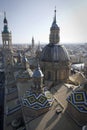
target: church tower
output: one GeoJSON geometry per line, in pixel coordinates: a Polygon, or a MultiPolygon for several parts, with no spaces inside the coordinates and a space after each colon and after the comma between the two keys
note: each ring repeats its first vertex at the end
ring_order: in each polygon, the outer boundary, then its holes
{"type": "Polygon", "coordinates": [[[12,82],[14,80],[13,67],[13,62],[14,64],[13,59],[13,54],[12,43],[12,39],[11,32],[9,32],[8,27],[8,22],[6,17],[6,13],[4,13],[4,18],[3,23],[4,25],[2,33],[2,37],[3,49],[3,54],[4,62],[5,76],[5,80],[8,87],[10,88],[10,84],[9,86],[10,82],[12,82]]]}
{"type": "Polygon", "coordinates": [[[2,33],[2,38],[3,46],[3,50],[4,62],[5,68],[6,70],[6,67],[9,63],[9,65],[13,65],[13,59],[12,52],[13,54],[12,43],[12,39],[11,32],[8,31],[8,22],[6,18],[6,13],[4,13],[4,21],[3,19],[4,27],[2,33]]]}
{"type": "Polygon", "coordinates": [[[32,48],[34,48],[34,37],[32,37],[32,48]]]}
{"type": "Polygon", "coordinates": [[[4,27],[2,33],[2,34],[3,48],[5,49],[6,48],[12,50],[12,39],[11,32],[8,31],[8,22],[6,18],[6,13],[4,13],[4,21],[3,19],[4,27]]]}
{"type": "Polygon", "coordinates": [[[56,8],[54,11],[54,17],[52,25],[50,29],[50,33],[49,42],[50,43],[54,44],[52,43],[56,44],[59,43],[60,39],[59,32],[60,34],[60,29],[57,24],[56,21],[56,8]]]}
{"type": "MultiPolygon", "coordinates": [[[[8,27],[8,22],[6,18],[6,13],[4,13],[4,18],[3,22],[4,26],[2,33],[2,37],[3,51],[4,64],[5,76],[5,91],[7,94],[7,96],[10,92],[11,93],[10,91],[13,91],[11,90],[16,89],[15,82],[14,74],[13,63],[13,56],[12,41],[11,32],[9,32],[8,27]]],[[[9,95],[9,99],[8,96],[6,97],[7,99],[5,100],[11,100],[12,96],[9,95]]]]}
{"type": "Polygon", "coordinates": [[[35,46],[34,37],[32,37],[32,41],[31,50],[31,56],[34,57],[35,53],[35,46]]]}
{"type": "Polygon", "coordinates": [[[11,91],[13,87],[16,88],[15,83],[14,73],[13,64],[13,56],[12,41],[11,32],[8,31],[8,23],[6,17],[6,13],[4,13],[4,21],[3,19],[4,27],[2,32],[2,36],[3,50],[4,63],[5,77],[5,88],[8,94],[9,92],[10,94],[10,90],[11,91]]]}
{"type": "MultiPolygon", "coordinates": [[[[19,106],[18,105],[20,104],[17,104],[18,98],[18,92],[15,79],[14,74],[14,69],[13,54],[12,43],[12,39],[11,32],[9,32],[8,27],[8,22],[6,17],[6,13],[4,13],[4,18],[3,22],[4,26],[2,33],[2,37],[3,51],[4,64],[5,76],[5,83],[4,88],[5,86],[4,90],[5,88],[4,95],[4,130],[8,130],[9,128],[8,124],[11,124],[12,120],[13,122],[14,117],[17,117],[18,115],[18,113],[16,112],[19,106]],[[13,106],[11,105],[9,104],[13,104],[13,106]]],[[[11,128],[10,128],[11,130],[13,129],[11,128]]]]}

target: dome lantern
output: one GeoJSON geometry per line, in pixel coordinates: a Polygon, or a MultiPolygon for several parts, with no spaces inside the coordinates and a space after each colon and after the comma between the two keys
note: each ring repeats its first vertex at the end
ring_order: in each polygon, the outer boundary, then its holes
{"type": "Polygon", "coordinates": [[[50,34],[49,41],[51,44],[55,44],[59,43],[60,39],[59,32],[60,32],[60,28],[58,26],[56,22],[56,8],[54,11],[54,17],[52,25],[50,29],[50,34]]]}

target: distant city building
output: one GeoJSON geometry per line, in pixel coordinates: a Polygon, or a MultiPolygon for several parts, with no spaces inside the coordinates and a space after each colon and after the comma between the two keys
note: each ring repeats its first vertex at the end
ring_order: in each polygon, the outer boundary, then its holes
{"type": "Polygon", "coordinates": [[[32,41],[31,50],[31,56],[34,57],[35,55],[35,46],[34,37],[32,37],[32,41]]]}

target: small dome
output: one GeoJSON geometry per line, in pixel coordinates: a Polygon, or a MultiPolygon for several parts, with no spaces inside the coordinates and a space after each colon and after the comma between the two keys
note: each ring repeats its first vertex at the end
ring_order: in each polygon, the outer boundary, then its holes
{"type": "Polygon", "coordinates": [[[23,56],[22,61],[24,63],[28,62],[27,58],[25,57],[27,56],[23,56]]]}
{"type": "Polygon", "coordinates": [[[52,62],[60,62],[61,60],[61,62],[65,61],[69,61],[70,60],[69,57],[68,53],[66,49],[63,45],[55,44],[51,44],[51,43],[47,45],[46,45],[42,52],[41,57],[40,56],[41,61],[52,62]]]}
{"type": "Polygon", "coordinates": [[[22,55],[19,51],[18,56],[18,57],[22,57],[22,55]]]}
{"type": "Polygon", "coordinates": [[[44,76],[39,66],[38,64],[38,66],[34,72],[33,71],[33,76],[31,77],[35,78],[39,78],[44,76]]]}

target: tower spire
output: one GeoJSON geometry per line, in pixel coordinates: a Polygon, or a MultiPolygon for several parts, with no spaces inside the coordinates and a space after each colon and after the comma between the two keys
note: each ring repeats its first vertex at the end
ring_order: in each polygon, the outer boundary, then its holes
{"type": "Polygon", "coordinates": [[[4,23],[3,33],[9,33],[8,28],[8,22],[6,18],[6,12],[4,12],[4,16],[3,25],[4,23]]]}
{"type": "Polygon", "coordinates": [[[55,5],[54,15],[54,19],[53,23],[56,23],[56,7],[55,5]]]}
{"type": "Polygon", "coordinates": [[[60,30],[56,22],[56,6],[54,12],[54,17],[51,28],[50,29],[50,35],[49,39],[50,43],[55,44],[59,43],[60,38],[59,34],[60,30]]]}
{"type": "Polygon", "coordinates": [[[7,23],[6,15],[6,12],[4,12],[4,19],[3,23],[7,25],[8,21],[7,23]]]}
{"type": "Polygon", "coordinates": [[[4,15],[3,24],[4,25],[3,28],[2,34],[3,48],[7,49],[5,48],[7,48],[12,51],[12,39],[11,32],[9,32],[8,27],[8,22],[6,16],[6,12],[4,12],[3,15],[4,15]]]}
{"type": "Polygon", "coordinates": [[[4,18],[6,18],[6,12],[4,12],[4,18]]]}
{"type": "Polygon", "coordinates": [[[32,49],[34,46],[34,37],[32,37],[32,49]]]}

